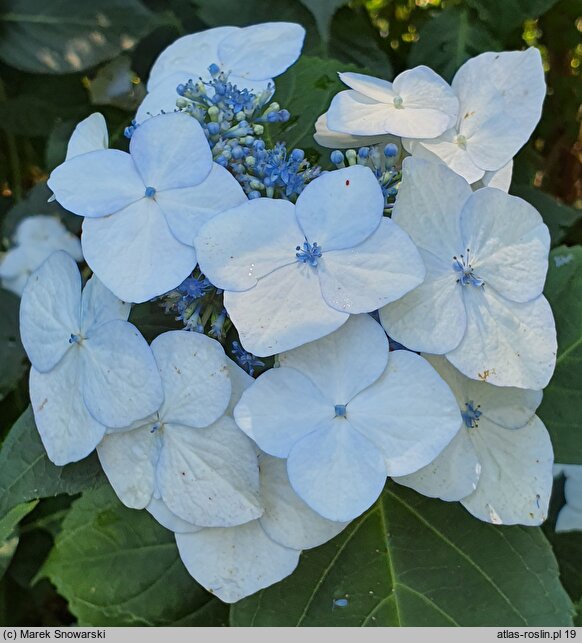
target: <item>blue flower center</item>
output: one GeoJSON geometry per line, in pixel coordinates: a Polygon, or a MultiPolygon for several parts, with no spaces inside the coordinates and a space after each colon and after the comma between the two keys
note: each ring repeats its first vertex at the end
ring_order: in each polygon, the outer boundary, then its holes
{"type": "Polygon", "coordinates": [[[145,197],[149,198],[153,198],[156,193],[156,189],[154,187],[148,186],[145,190],[145,197]]]}
{"type": "Polygon", "coordinates": [[[82,339],[81,335],[73,334],[71,334],[71,335],[68,341],[69,341],[70,344],[80,344],[82,340],[82,339]]]}
{"type": "Polygon", "coordinates": [[[335,416],[338,417],[346,418],[347,416],[347,412],[346,405],[340,404],[337,405],[336,404],[334,408],[335,412],[335,416]]]}
{"type": "Polygon", "coordinates": [[[315,241],[312,245],[308,241],[304,241],[302,249],[300,245],[296,247],[296,256],[299,262],[308,264],[316,268],[318,264],[318,259],[322,257],[322,251],[320,246],[315,241]]]}
{"type": "Polygon", "coordinates": [[[453,268],[459,275],[457,282],[464,286],[471,285],[477,287],[482,287],[486,283],[480,278],[474,274],[470,261],[470,250],[467,248],[466,255],[462,254],[453,257],[453,268]]]}
{"type": "Polygon", "coordinates": [[[479,419],[482,413],[479,409],[479,405],[475,406],[473,401],[465,402],[465,410],[461,412],[462,417],[465,424],[467,428],[473,428],[477,427],[479,419]]]}
{"type": "Polygon", "coordinates": [[[157,422],[153,424],[150,432],[153,433],[154,433],[159,430],[162,426],[162,422],[161,421],[157,421],[157,422]]]}

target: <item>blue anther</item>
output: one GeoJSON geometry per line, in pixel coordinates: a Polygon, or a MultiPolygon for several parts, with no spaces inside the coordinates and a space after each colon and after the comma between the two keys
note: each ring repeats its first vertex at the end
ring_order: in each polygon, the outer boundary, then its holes
{"type": "Polygon", "coordinates": [[[465,403],[466,408],[461,414],[467,428],[473,428],[477,427],[479,418],[482,414],[482,412],[478,410],[481,407],[479,405],[475,406],[473,400],[465,403]]]}
{"type": "Polygon", "coordinates": [[[70,344],[79,343],[81,342],[81,335],[71,334],[69,340],[68,340],[70,344]]]}
{"type": "Polygon", "coordinates": [[[158,421],[152,426],[150,433],[154,433],[161,428],[161,423],[162,422],[158,421]]]}
{"type": "Polygon", "coordinates": [[[318,263],[318,259],[322,257],[322,250],[315,241],[312,245],[308,241],[304,241],[302,249],[300,245],[296,247],[296,256],[298,260],[303,263],[307,263],[313,267],[317,267],[318,263]]]}
{"type": "Polygon", "coordinates": [[[154,187],[148,186],[145,190],[145,196],[148,198],[153,198],[156,193],[156,189],[154,187]]]}
{"type": "Polygon", "coordinates": [[[481,287],[486,283],[480,278],[474,274],[470,261],[470,251],[468,248],[466,256],[462,254],[453,257],[453,269],[461,275],[458,277],[457,282],[464,286],[472,285],[470,286],[481,287]]]}

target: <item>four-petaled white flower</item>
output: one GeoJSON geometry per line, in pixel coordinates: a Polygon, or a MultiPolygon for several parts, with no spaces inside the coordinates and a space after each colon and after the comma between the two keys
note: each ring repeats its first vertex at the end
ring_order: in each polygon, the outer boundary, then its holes
{"type": "Polygon", "coordinates": [[[425,356],[451,388],[461,409],[462,420],[458,433],[447,447],[431,464],[412,474],[395,480],[428,496],[450,501],[460,500],[467,510],[479,519],[496,524],[540,525],[546,518],[552,489],[553,451],[549,435],[543,423],[534,413],[542,400],[541,391],[501,387],[469,379],[460,373],[442,357],[425,356]]]}
{"type": "Polygon", "coordinates": [[[311,508],[330,520],[349,521],[367,509],[381,493],[386,477],[411,473],[431,462],[446,446],[458,430],[460,415],[455,399],[445,383],[422,357],[407,351],[389,352],[387,337],[380,326],[368,315],[352,316],[340,329],[324,338],[280,355],[280,367],[264,372],[243,395],[234,412],[236,422],[266,453],[286,459],[290,482],[296,492],[311,508]]]}
{"type": "Polygon", "coordinates": [[[48,182],[58,201],[67,209],[86,218],[83,224],[82,243],[85,259],[97,276],[112,292],[125,301],[142,302],[167,292],[182,282],[196,266],[196,254],[192,244],[198,229],[215,214],[244,202],[246,197],[240,185],[226,169],[213,162],[207,140],[199,123],[186,114],[174,113],[153,118],[137,128],[130,142],[130,154],[118,150],[102,149],[76,155],[63,163],[52,172],[48,182]]]}
{"type": "Polygon", "coordinates": [[[244,348],[258,356],[271,355],[319,338],[337,329],[353,314],[372,311],[400,297],[423,281],[424,273],[422,261],[408,235],[383,214],[384,197],[373,172],[361,165],[324,174],[309,184],[300,195],[295,206],[288,201],[259,198],[221,214],[204,226],[197,237],[196,246],[201,270],[215,286],[224,289],[224,304],[238,331],[244,348]]]}
{"type": "Polygon", "coordinates": [[[296,567],[302,550],[318,546],[334,537],[345,527],[345,523],[330,521],[322,517],[306,505],[290,487],[284,460],[261,454],[259,459],[260,473],[260,491],[264,506],[264,512],[259,518],[241,525],[228,528],[199,528],[170,514],[165,506],[156,504],[153,514],[165,526],[174,531],[181,559],[192,576],[209,591],[227,603],[235,602],[281,580],[292,573],[296,567]]]}
{"type": "Polygon", "coordinates": [[[232,393],[232,387],[229,369],[239,369],[226,356],[219,342],[200,334],[186,331],[169,331],[157,337],[151,346],[161,377],[165,397],[163,402],[152,416],[125,429],[107,435],[97,449],[105,473],[122,502],[131,508],[145,508],[154,500],[161,500],[168,510],[179,518],[198,526],[213,527],[228,527],[244,523],[259,517],[263,511],[259,495],[259,473],[255,447],[227,414],[232,393]]]}
{"type": "Polygon", "coordinates": [[[333,98],[326,116],[326,125],[329,130],[357,136],[373,136],[390,134],[403,137],[416,138],[436,138],[455,124],[458,114],[459,102],[451,87],[437,74],[426,66],[419,66],[398,75],[393,83],[370,76],[356,73],[339,73],[340,79],[352,89],[339,93],[333,98]]]}
{"type": "Polygon", "coordinates": [[[33,215],[22,220],[17,227],[14,239],[16,245],[0,257],[0,276],[2,287],[20,296],[31,274],[55,251],[62,250],[68,253],[77,261],[82,261],[83,257],[80,240],[68,230],[58,218],[46,215],[33,215]]]}
{"type": "Polygon", "coordinates": [[[137,111],[136,118],[138,123],[153,115],[176,111],[177,85],[197,80],[210,81],[209,67],[216,64],[221,71],[229,74],[229,82],[241,89],[246,89],[259,94],[272,86],[273,78],[280,75],[298,59],[303,45],[305,30],[299,24],[283,22],[270,22],[242,28],[230,26],[219,27],[185,36],[177,40],[162,52],[152,67],[147,85],[148,93],[137,111]]]}
{"type": "Polygon", "coordinates": [[[555,528],[555,532],[582,531],[582,465],[564,465],[556,464],[554,468],[554,475],[558,475],[563,474],[565,478],[564,487],[564,491],[565,503],[560,510],[557,517],[555,528]]]}
{"type": "MultiPolygon", "coordinates": [[[[518,151],[528,140],[539,120],[546,91],[541,55],[536,48],[531,47],[525,51],[500,52],[486,52],[467,61],[457,72],[452,82],[452,87],[458,97],[460,106],[457,123],[437,138],[427,137],[431,140],[403,140],[404,147],[414,156],[430,159],[438,158],[470,183],[482,180],[486,172],[495,172],[507,166],[518,151]]],[[[510,167],[505,169],[506,174],[512,172],[510,167]]],[[[423,137],[409,136],[415,139],[423,137]]]]}
{"type": "Polygon", "coordinates": [[[413,350],[445,355],[450,362],[470,378],[485,380],[493,384],[539,390],[547,385],[555,366],[557,345],[555,326],[551,309],[542,292],[547,270],[550,239],[548,230],[538,212],[527,202],[492,188],[483,188],[473,192],[464,179],[442,164],[407,157],[403,164],[403,177],[392,219],[411,235],[425,261],[427,273],[424,283],[401,299],[380,310],[380,319],[389,336],[413,350]]]}
{"type": "Polygon", "coordinates": [[[73,259],[64,252],[59,251],[50,256],[30,278],[23,293],[20,311],[20,330],[23,344],[32,365],[30,376],[30,393],[36,424],[49,457],[55,464],[62,465],[82,459],[92,451],[102,438],[107,427],[119,428],[155,411],[163,399],[160,377],[150,348],[135,326],[126,321],[131,307],[113,296],[94,275],[83,290],[79,271],[73,259]]]}

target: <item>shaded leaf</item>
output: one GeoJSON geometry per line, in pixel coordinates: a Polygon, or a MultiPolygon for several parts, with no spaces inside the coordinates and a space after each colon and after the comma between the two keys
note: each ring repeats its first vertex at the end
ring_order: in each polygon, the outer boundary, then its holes
{"type": "Polygon", "coordinates": [[[147,512],[127,509],[118,500],[110,487],[104,486],[97,490],[85,493],[73,505],[63,524],[54,548],[40,573],[41,577],[46,575],[69,602],[70,609],[78,618],[81,625],[136,626],[213,626],[225,624],[228,613],[227,607],[202,589],[189,575],[180,560],[173,534],[159,525],[147,512]]]}
{"type": "Polygon", "coordinates": [[[537,18],[553,7],[559,0],[487,0],[487,3],[482,0],[467,0],[467,4],[478,11],[479,18],[490,26],[498,36],[506,37],[514,30],[520,28],[525,20],[537,18]]]}
{"type": "Polygon", "coordinates": [[[582,365],[582,246],[570,247],[561,246],[550,253],[549,270],[545,288],[545,293],[553,309],[558,335],[558,351],[556,369],[549,386],[545,389],[543,401],[537,413],[546,425],[551,435],[556,461],[561,463],[582,464],[582,427],[580,420],[582,409],[582,397],[580,393],[580,376],[582,365]]]}
{"type": "Polygon", "coordinates": [[[102,485],[105,480],[97,456],[93,454],[84,460],[61,467],[54,465],[48,458],[35,425],[32,411],[30,406],[12,428],[0,451],[0,518],[4,516],[16,505],[34,499],[55,496],[62,493],[73,494],[102,485]]]}
{"type": "Polygon", "coordinates": [[[483,523],[468,514],[459,504],[445,503],[427,498],[389,482],[379,502],[335,539],[322,547],[304,552],[297,571],[286,580],[236,604],[231,610],[231,623],[236,626],[483,626],[568,625],[572,623],[572,604],[559,582],[557,565],[547,540],[538,528],[500,527],[483,523]]]}
{"type": "Polygon", "coordinates": [[[19,539],[17,527],[20,521],[29,513],[34,509],[38,501],[33,501],[18,505],[8,512],[0,521],[0,578],[3,576],[11,561],[18,545],[19,539]]]}
{"type": "Polygon", "coordinates": [[[324,41],[330,40],[330,29],[333,16],[337,12],[339,8],[346,4],[350,0],[299,0],[313,15],[315,19],[319,33],[324,41]]]}
{"type": "Polygon", "coordinates": [[[19,310],[20,300],[16,295],[3,289],[0,289],[0,338],[0,401],[16,387],[26,371],[28,363],[25,352],[20,341],[19,324],[19,310]]]}

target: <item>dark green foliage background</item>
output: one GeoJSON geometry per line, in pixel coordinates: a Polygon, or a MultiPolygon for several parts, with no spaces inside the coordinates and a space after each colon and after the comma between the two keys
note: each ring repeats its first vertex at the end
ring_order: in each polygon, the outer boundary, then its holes
{"type": "MultiPolygon", "coordinates": [[[[0,625],[180,625],[184,626],[353,625],[570,625],[581,618],[574,611],[582,604],[582,533],[554,534],[555,515],[563,501],[560,480],[554,494],[551,517],[542,529],[491,526],[474,520],[458,505],[431,500],[389,482],[378,503],[329,544],[305,553],[294,576],[229,608],[200,588],[182,567],[171,533],[159,526],[147,513],[125,509],[114,496],[94,456],[63,469],[48,462],[28,406],[27,362],[18,337],[18,298],[0,289],[0,625]]],[[[539,411],[552,436],[557,461],[582,465],[582,370],[582,134],[579,117],[582,98],[582,0],[226,0],[52,0],[5,0],[0,6],[0,249],[7,248],[20,218],[41,212],[58,216],[76,233],[81,221],[47,200],[46,175],[65,158],[66,142],[76,122],[99,109],[107,118],[113,147],[127,144],[121,133],[133,114],[117,107],[94,107],[87,87],[105,63],[129,54],[138,87],[161,50],[181,35],[217,25],[283,20],[299,22],[308,30],[303,58],[277,81],[276,100],[293,114],[290,122],[269,128],[268,138],[304,148],[311,160],[327,167],[329,153],[312,142],[313,123],[341,88],[336,71],[356,68],[389,79],[410,66],[427,63],[448,80],[466,59],[483,51],[537,46],[542,50],[549,89],[541,122],[529,143],[516,157],[512,191],[538,207],[550,229],[553,245],[546,294],[554,309],[560,347],[556,372],[539,411]]],[[[175,324],[152,303],[134,307],[131,318],[149,340],[175,324]]]]}

